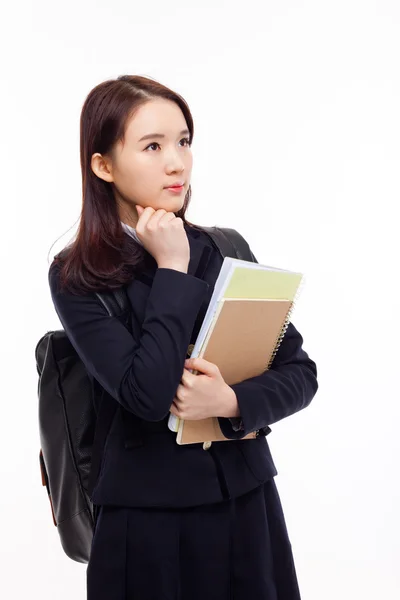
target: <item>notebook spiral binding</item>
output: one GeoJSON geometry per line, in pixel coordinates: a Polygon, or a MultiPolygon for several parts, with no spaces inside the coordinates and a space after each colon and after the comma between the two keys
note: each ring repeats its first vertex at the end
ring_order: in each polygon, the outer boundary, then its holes
{"type": "Polygon", "coordinates": [[[285,319],[284,323],[275,343],[274,350],[271,355],[270,359],[266,367],[266,370],[270,369],[271,366],[281,344],[291,321],[292,316],[293,312],[302,290],[304,286],[305,276],[303,275],[301,279],[294,298],[291,304],[285,319]]]}

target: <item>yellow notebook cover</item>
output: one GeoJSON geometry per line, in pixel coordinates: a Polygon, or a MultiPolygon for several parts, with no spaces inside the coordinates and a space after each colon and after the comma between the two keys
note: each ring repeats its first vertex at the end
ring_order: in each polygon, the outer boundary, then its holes
{"type": "Polygon", "coordinates": [[[223,293],[224,298],[279,299],[285,299],[294,301],[303,277],[302,274],[288,271],[257,268],[250,268],[247,266],[235,266],[232,274],[223,293]]]}

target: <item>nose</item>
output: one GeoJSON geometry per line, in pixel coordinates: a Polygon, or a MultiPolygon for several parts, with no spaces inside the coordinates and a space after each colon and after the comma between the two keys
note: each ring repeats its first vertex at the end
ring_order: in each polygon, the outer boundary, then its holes
{"type": "Polygon", "coordinates": [[[184,162],[181,157],[177,151],[171,151],[168,155],[166,162],[166,172],[168,173],[181,172],[184,170],[185,166],[184,162]]]}

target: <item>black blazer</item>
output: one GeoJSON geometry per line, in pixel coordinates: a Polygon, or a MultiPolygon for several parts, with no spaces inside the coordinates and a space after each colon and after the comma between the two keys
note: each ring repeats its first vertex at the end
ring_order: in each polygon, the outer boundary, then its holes
{"type": "Polygon", "coordinates": [[[169,410],[181,378],[189,344],[194,343],[213,291],[223,260],[207,234],[185,224],[190,246],[190,261],[187,273],[159,267],[148,252],[147,267],[128,284],[126,291],[132,307],[131,321],[132,333],[115,317],[110,317],[94,293],[79,296],[59,291],[58,284],[59,269],[54,262],[49,268],[49,284],[54,305],[64,329],[96,385],[120,405],[110,430],[103,453],[100,473],[92,497],[93,503],[132,506],[181,507],[212,503],[243,494],[277,474],[266,438],[272,424],[308,406],[318,389],[316,365],[302,348],[303,339],[291,323],[270,369],[263,374],[232,386],[237,396],[244,430],[235,431],[229,418],[218,418],[224,435],[234,441],[215,442],[205,451],[202,444],[178,446],[175,434],[168,429],[169,410]],[[126,428],[130,418],[141,426],[142,443],[133,446],[126,442],[126,428]],[[257,439],[240,440],[245,434],[259,429],[261,434],[257,439]]]}

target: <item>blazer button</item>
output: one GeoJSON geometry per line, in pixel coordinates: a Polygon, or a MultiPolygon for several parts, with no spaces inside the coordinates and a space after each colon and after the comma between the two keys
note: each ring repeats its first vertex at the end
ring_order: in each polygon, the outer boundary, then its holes
{"type": "Polygon", "coordinates": [[[212,442],[211,441],[207,441],[203,443],[203,450],[208,450],[211,446],[212,442]]]}

